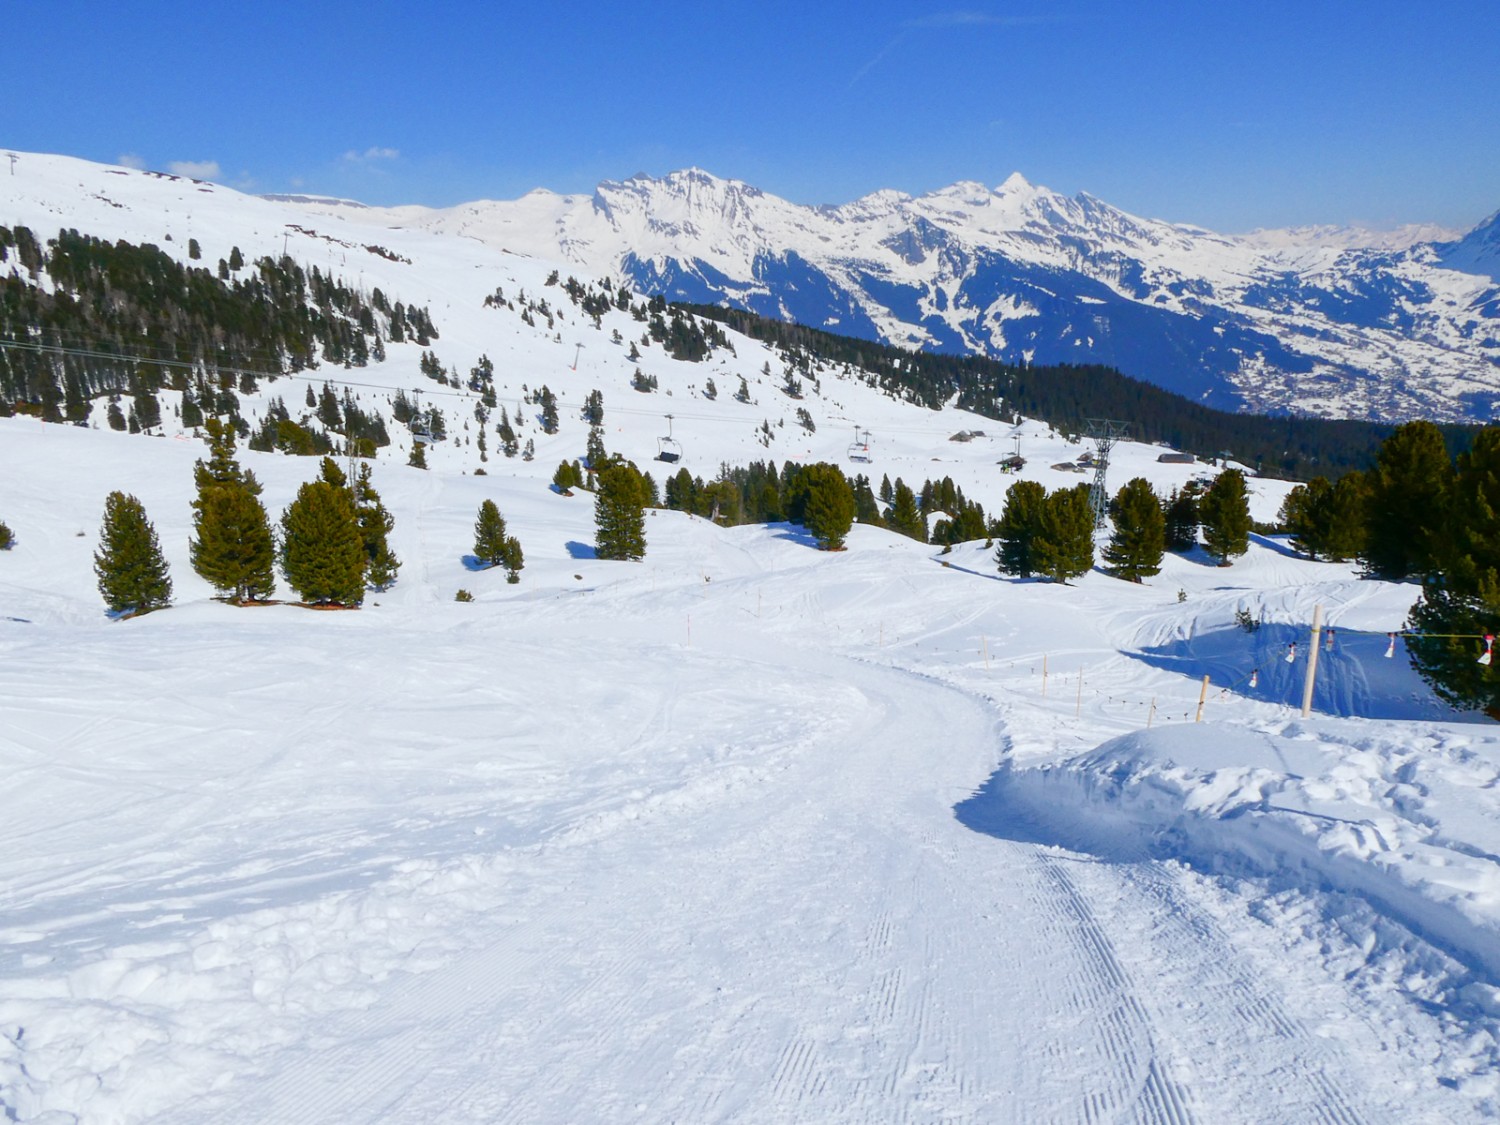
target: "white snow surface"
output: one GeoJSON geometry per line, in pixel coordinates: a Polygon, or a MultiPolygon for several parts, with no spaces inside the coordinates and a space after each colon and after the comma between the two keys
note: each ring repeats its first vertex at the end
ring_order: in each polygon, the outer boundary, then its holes
{"type": "MultiPolygon", "coordinates": [[[[1418,591],[1302,559],[1271,537],[1226,569],[1176,555],[1141,586],[1093,572],[1069,587],[1000,578],[982,541],[949,552],[860,526],[843,552],[821,553],[792,525],[726,528],[672,511],[651,514],[641,563],[594,559],[592,499],[548,487],[557,459],[582,455],[586,428],[571,409],[529,463],[465,444],[475,396],[423,382],[450,422],[426,472],[405,467],[405,440],[381,454],[374,482],[394,516],[400,578],[354,613],[222,605],[188,565],[193,465],[206,447],[177,428],[150,437],[0,418],[0,515],[17,540],[0,558],[0,771],[0,1111],[12,1122],[850,1121],[1455,1122],[1500,1114],[1500,741],[1488,720],[1449,711],[1388,647],[1418,591]],[[91,571],[104,495],[116,488],[141,498],[173,570],[175,606],[138,619],[107,619],[91,571]],[[521,583],[470,566],[473,520],[483,499],[494,498],[526,551],[521,583]],[[1337,631],[1322,659],[1312,718],[1298,715],[1313,606],[1337,631]]],[[[201,239],[205,255],[317,252],[341,274],[432,308],[442,360],[464,372],[482,350],[494,359],[503,404],[546,379],[572,406],[602,388],[608,445],[647,463],[669,410],[695,475],[756,458],[841,461],[849,472],[953,479],[995,512],[1010,481],[994,467],[1020,437],[1030,476],[1057,488],[1082,478],[1051,467],[1083,452],[1060,434],[891,401],[850,372],[827,370],[798,405],[757,374],[775,356],[747,340],[697,366],[641,350],[663,393],[637,396],[611,329],[640,336],[627,314],[606,314],[597,330],[543,280],[552,267],[450,236],[391,230],[378,239],[406,263],[288,229],[281,204],[123,170],[104,203],[57,186],[93,166],[23,157],[7,222],[55,219],[107,237],[201,239]],[[497,285],[546,297],[565,316],[551,329],[478,304],[497,285]],[[870,464],[849,465],[844,450],[856,422],[873,430],[870,464]],[[788,417],[799,404],[818,420],[810,434],[788,417]],[[743,373],[754,401],[730,398],[743,373]]],[[[351,380],[370,405],[419,382],[416,346],[398,345],[384,364],[271,383],[258,399],[351,380]]],[[[275,518],[317,462],[240,450],[275,518]]],[[[1112,457],[1111,485],[1142,474],[1163,490],[1209,468],[1157,463],[1157,448],[1122,442],[1112,457]]],[[[1252,480],[1256,515],[1271,518],[1287,486],[1252,480]]]]}

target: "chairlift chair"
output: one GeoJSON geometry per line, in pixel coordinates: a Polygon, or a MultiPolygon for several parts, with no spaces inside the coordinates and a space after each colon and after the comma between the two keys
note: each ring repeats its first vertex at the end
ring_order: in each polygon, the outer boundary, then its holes
{"type": "Polygon", "coordinates": [[[871,458],[869,438],[870,434],[868,430],[862,432],[856,426],[856,439],[848,446],[847,455],[849,460],[857,462],[869,462],[871,458]]]}
{"type": "Polygon", "coordinates": [[[672,437],[672,421],[673,415],[666,415],[669,425],[669,433],[664,437],[658,438],[658,451],[656,460],[667,463],[678,463],[682,457],[682,445],[672,437]]]}
{"type": "Polygon", "coordinates": [[[413,438],[414,443],[423,445],[432,443],[432,438],[427,416],[420,406],[420,391],[415,391],[413,395],[413,404],[412,411],[408,425],[413,438]]]}

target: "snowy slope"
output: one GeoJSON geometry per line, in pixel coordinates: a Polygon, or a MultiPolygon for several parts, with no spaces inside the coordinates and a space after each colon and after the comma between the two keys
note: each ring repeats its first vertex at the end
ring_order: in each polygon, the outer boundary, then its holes
{"type": "MultiPolygon", "coordinates": [[[[795,526],[729,528],[658,510],[640,564],[594,559],[592,499],[547,487],[557,460],[583,453],[582,395],[602,389],[609,445],[648,463],[669,410],[694,474],[757,458],[828,458],[878,478],[949,476],[998,511],[1013,434],[982,418],[908,407],[833,369],[800,405],[758,373],[774,356],[746,340],[696,366],[641,348],[662,392],[636,394],[622,345],[641,325],[607,313],[597,330],[544,280],[553,266],[463,238],[321,218],[205,185],[23,156],[7,222],[51,223],[218,255],[292,252],[432,309],[442,360],[461,371],[487,352],[507,405],[544,380],[570,405],[554,438],[526,421],[536,459],[477,458],[471,395],[421,379],[411,344],[364,370],[317,370],[374,402],[419,384],[448,412],[450,434],[419,472],[392,448],[374,466],[403,566],[396,584],[351,614],[223,606],[188,566],[193,464],[205,446],[171,425],[157,437],[0,419],[0,516],[18,540],[0,559],[0,758],[8,799],[0,827],[0,1110],[16,1122],[843,1121],[1473,1121],[1499,1114],[1500,741],[1490,723],[1446,710],[1387,647],[1418,591],[1300,559],[1272,538],[1227,569],[1189,555],[1138,587],[1093,572],[1071,587],[1001,579],[983,542],[939,549],[857,526],[844,553],[821,554],[795,526]],[[127,622],[106,619],[91,569],[105,494],[135,493],[158,529],[177,589],[174,608],[127,622]],[[466,565],[478,505],[494,498],[527,554],[520,584],[466,565]],[[1313,605],[1337,628],[1308,721],[1296,717],[1313,605]],[[481,305],[495,287],[547,296],[554,326],[481,305]],[[874,432],[869,465],[845,458],[856,422],[874,432]],[[1210,677],[1203,725],[1193,722],[1204,674],[1210,677]],[[816,433],[796,427],[795,405],[817,417],[816,433]],[[755,402],[729,398],[742,373],[755,402]]],[[[316,471],[315,461],[241,451],[274,517],[316,471]]],[[[1017,428],[1030,477],[1059,488],[1081,447],[1031,422],[1017,428]]],[[[1156,448],[1120,443],[1110,482],[1142,474],[1163,490],[1208,467],[1158,464],[1156,448]]],[[[1255,480],[1256,515],[1271,517],[1287,486],[1255,480]]],[[[294,403],[308,383],[283,379],[261,394],[283,393],[294,403]]]]}
{"type": "MultiPolygon", "coordinates": [[[[487,477],[382,464],[375,479],[395,517],[401,579],[357,614],[222,606],[186,565],[192,464],[203,446],[13,420],[0,421],[0,512],[19,540],[0,560],[0,635],[8,814],[0,828],[0,1103],[20,1122],[76,1113],[81,1121],[780,1120],[1471,1120],[1500,1109],[1492,1009],[1496,862],[1494,729],[1447,714],[1383,648],[1413,594],[1261,545],[1229,570],[1181,558],[1140,588],[1094,573],[1072,588],[999,580],[982,543],[946,554],[881,531],[857,528],[846,553],[820,554],[795,527],[725,529],[669,511],[651,517],[644,563],[595,561],[588,497],[560,497],[521,461],[487,477]],[[139,495],[159,530],[177,585],[177,606],[133,622],[104,618],[89,567],[103,492],[116,486],[139,495]],[[1299,670],[1272,667],[1319,601],[1342,637],[1315,721],[1289,718],[1299,670]],[[527,549],[521,585],[465,567],[474,510],[493,496],[527,549]],[[1370,676],[1384,676],[1373,719],[1343,718],[1370,676]],[[1202,672],[1214,677],[1205,726],[1190,722],[1202,672]],[[1266,621],[1252,637],[1232,627],[1240,605],[1266,621]]],[[[314,469],[308,460],[246,453],[274,513],[314,469]]]]}
{"type": "Polygon", "coordinates": [[[1495,417],[1500,356],[1494,277],[1483,255],[1467,248],[1444,253],[1452,233],[1420,226],[1386,234],[1322,228],[1225,236],[1194,227],[1131,216],[1085,193],[1071,199],[1014,175],[995,188],[965,181],[917,198],[887,190],[839,206],[801,207],[745,184],[693,170],[600,184],[592,195],[558,195],[539,190],[512,202],[483,201],[445,209],[358,209],[307,202],[307,210],[459,235],[527,254],[567,261],[598,275],[622,275],[640,288],[686,299],[731,304],[863,337],[1038,362],[1099,362],[1219,406],[1383,419],[1495,417]]]}

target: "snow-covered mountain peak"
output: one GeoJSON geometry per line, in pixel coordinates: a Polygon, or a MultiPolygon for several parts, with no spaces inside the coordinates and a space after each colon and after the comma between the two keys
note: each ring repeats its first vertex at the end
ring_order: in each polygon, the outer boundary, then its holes
{"type": "Polygon", "coordinates": [[[1479,224],[1465,236],[1451,245],[1442,247],[1438,256],[1446,267],[1469,273],[1486,275],[1493,280],[1500,281],[1500,211],[1497,211],[1479,224]]]}

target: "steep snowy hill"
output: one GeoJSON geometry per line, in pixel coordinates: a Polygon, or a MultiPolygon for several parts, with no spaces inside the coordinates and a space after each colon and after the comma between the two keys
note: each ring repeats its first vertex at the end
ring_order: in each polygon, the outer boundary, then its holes
{"type": "MultiPolygon", "coordinates": [[[[1500,310],[1481,228],[1448,251],[1448,232],[1418,228],[1383,236],[1323,228],[1235,237],[1127,214],[1085,193],[1070,199],[1014,175],[996,188],[963,182],[918,198],[888,190],[839,206],[801,207],[745,184],[695,170],[602,183],[592,195],[558,195],[539,190],[512,202],[480,201],[444,210],[336,208],[366,222],[443,231],[540,257],[565,260],[600,276],[624,276],[641,289],[695,301],[725,301],[765,314],[891,342],[1037,362],[1098,362],[1224,407],[1381,419],[1488,419],[1500,413],[1500,310]]],[[[336,209],[311,200],[300,205],[324,215],[336,209]]]]}

